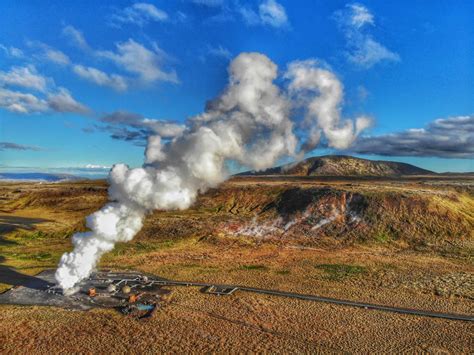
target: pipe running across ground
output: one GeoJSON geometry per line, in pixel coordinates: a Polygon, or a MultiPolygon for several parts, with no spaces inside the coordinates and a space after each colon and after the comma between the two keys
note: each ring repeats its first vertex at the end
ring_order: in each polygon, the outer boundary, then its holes
{"type": "Polygon", "coordinates": [[[217,284],[198,282],[194,282],[167,280],[149,280],[155,284],[165,286],[211,287],[217,287],[221,289],[234,289],[246,292],[299,299],[340,305],[389,312],[419,316],[453,320],[474,322],[474,315],[469,315],[449,313],[434,312],[430,311],[406,308],[397,307],[368,303],[360,302],[320,296],[290,292],[249,287],[237,285],[217,284]]]}

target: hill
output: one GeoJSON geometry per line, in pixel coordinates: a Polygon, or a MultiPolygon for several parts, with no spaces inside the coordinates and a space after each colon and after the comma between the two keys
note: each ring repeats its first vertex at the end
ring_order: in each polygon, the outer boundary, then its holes
{"type": "Polygon", "coordinates": [[[276,175],[299,176],[374,176],[385,177],[405,175],[428,175],[435,174],[434,172],[420,168],[410,164],[398,162],[370,160],[348,156],[336,155],[327,155],[329,156],[311,157],[297,163],[288,164],[258,172],[248,171],[237,175],[276,175]]]}

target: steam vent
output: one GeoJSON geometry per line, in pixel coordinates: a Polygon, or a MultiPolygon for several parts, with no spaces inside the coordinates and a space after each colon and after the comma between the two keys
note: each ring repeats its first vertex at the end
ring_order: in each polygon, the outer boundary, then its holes
{"type": "Polygon", "coordinates": [[[62,290],[55,285],[54,270],[47,270],[33,277],[27,278],[23,283],[0,295],[0,304],[52,306],[70,309],[87,310],[94,308],[114,308],[126,315],[133,315],[141,318],[151,316],[161,303],[169,300],[171,291],[162,287],[165,279],[136,272],[122,272],[102,271],[94,273],[88,278],[80,282],[74,290],[75,292],[69,295],[65,295],[62,290]]]}

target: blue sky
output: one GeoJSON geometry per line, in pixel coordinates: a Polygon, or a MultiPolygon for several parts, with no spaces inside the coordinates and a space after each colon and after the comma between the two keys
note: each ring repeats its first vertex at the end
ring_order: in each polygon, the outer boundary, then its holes
{"type": "MultiPolygon", "coordinates": [[[[424,1],[367,1],[359,2],[302,0],[298,1],[270,0],[249,1],[217,0],[160,0],[143,2],[123,1],[73,1],[5,0],[0,3],[0,163],[4,170],[21,167],[47,169],[51,168],[109,166],[120,161],[137,167],[142,164],[146,131],[124,119],[117,120],[113,113],[124,112],[135,117],[181,122],[203,111],[206,102],[219,94],[228,82],[227,67],[231,59],[242,52],[260,52],[269,57],[283,72],[291,61],[315,58],[333,71],[344,86],[344,100],[341,108],[345,118],[365,113],[374,119],[374,127],[366,131],[350,153],[369,158],[404,161],[437,171],[474,171],[474,26],[472,22],[473,1],[424,1]]],[[[337,151],[319,148],[311,154],[324,154],[337,151]]]]}

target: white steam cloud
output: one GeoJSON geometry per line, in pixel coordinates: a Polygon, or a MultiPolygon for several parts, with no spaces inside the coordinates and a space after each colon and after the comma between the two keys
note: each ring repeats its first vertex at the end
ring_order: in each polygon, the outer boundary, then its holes
{"type": "Polygon", "coordinates": [[[277,66],[266,56],[258,53],[242,53],[231,62],[229,69],[229,84],[222,94],[208,104],[205,112],[189,120],[185,128],[175,132],[176,136],[169,138],[157,134],[149,137],[146,152],[146,164],[141,168],[130,169],[124,164],[115,164],[109,175],[109,202],[100,210],[87,217],[86,224],[90,232],[75,234],[72,239],[74,250],[63,255],[56,273],[56,279],[61,287],[66,290],[73,288],[76,283],[90,275],[102,255],[113,249],[116,242],[130,241],[140,230],[145,216],[151,210],[187,209],[196,199],[198,194],[225,181],[229,174],[226,168],[226,161],[233,161],[255,170],[270,168],[283,156],[301,157],[301,152],[297,151],[300,144],[294,132],[295,124],[290,118],[295,105],[292,100],[293,95],[300,97],[304,94],[308,99],[306,123],[311,123],[316,126],[310,139],[315,140],[313,136],[323,133],[334,148],[347,148],[360,131],[367,126],[365,117],[357,119],[355,124],[351,121],[340,122],[339,106],[342,99],[342,85],[331,72],[317,67],[315,61],[297,62],[291,63],[285,76],[289,81],[289,95],[274,84],[278,74],[277,66]]]}
{"type": "Polygon", "coordinates": [[[304,103],[306,114],[305,120],[310,129],[309,137],[304,146],[304,151],[309,151],[315,148],[319,142],[322,133],[324,133],[330,147],[338,149],[347,149],[355,140],[360,132],[364,130],[370,126],[372,121],[368,116],[361,116],[356,118],[355,122],[351,120],[343,120],[341,123],[341,105],[343,97],[343,85],[332,72],[317,66],[317,61],[313,60],[307,60],[305,61],[296,61],[289,64],[287,73],[284,75],[291,80],[288,91],[297,97],[297,101],[304,103]]]}

